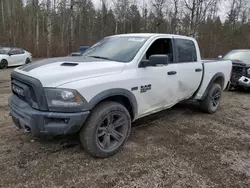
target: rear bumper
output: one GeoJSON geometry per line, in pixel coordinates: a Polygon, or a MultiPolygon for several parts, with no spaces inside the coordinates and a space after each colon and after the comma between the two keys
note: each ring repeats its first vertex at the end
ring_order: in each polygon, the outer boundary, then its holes
{"type": "Polygon", "coordinates": [[[59,135],[72,134],[78,132],[86,120],[90,112],[67,113],[52,112],[35,110],[30,105],[14,95],[9,97],[8,101],[10,109],[10,114],[16,127],[20,129],[24,129],[28,131],[37,136],[46,135],[59,135]]]}

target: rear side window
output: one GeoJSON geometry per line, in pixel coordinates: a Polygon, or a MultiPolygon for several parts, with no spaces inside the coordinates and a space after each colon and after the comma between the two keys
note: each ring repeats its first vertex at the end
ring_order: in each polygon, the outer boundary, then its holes
{"type": "Polygon", "coordinates": [[[186,62],[197,62],[197,55],[195,45],[193,41],[184,39],[175,39],[176,50],[177,54],[177,62],[181,62],[179,63],[186,62]]]}
{"type": "Polygon", "coordinates": [[[22,49],[18,48],[19,49],[15,49],[17,50],[17,54],[23,54],[24,52],[22,49]]]}
{"type": "Polygon", "coordinates": [[[24,54],[24,51],[22,49],[16,48],[12,48],[14,49],[10,49],[12,50],[10,51],[13,55],[24,54]]]}

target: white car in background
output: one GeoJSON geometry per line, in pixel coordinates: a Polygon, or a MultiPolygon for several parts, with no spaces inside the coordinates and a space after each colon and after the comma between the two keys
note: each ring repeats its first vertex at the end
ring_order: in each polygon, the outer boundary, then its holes
{"type": "Polygon", "coordinates": [[[32,54],[20,48],[1,47],[0,47],[0,69],[4,69],[8,67],[15,66],[23,65],[31,62],[32,60],[32,54]]]}

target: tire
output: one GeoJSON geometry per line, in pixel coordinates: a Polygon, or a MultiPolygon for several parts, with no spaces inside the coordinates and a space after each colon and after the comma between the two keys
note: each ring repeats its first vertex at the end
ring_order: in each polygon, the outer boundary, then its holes
{"type": "Polygon", "coordinates": [[[2,61],[1,59],[0,65],[0,69],[6,69],[8,67],[8,63],[7,60],[3,59],[2,61]]]}
{"type": "Polygon", "coordinates": [[[25,64],[27,64],[31,63],[30,59],[28,57],[25,62],[25,64]]]}
{"type": "Polygon", "coordinates": [[[81,143],[84,148],[88,153],[94,157],[104,158],[109,157],[115,154],[119,151],[126,141],[130,134],[131,128],[131,119],[130,115],[128,111],[124,106],[119,103],[109,101],[105,101],[96,106],[93,110],[85,125],[84,124],[79,134],[81,143]]]}
{"type": "Polygon", "coordinates": [[[222,92],[222,89],[220,85],[216,83],[214,83],[208,92],[206,98],[205,96],[204,100],[200,101],[200,107],[202,111],[207,113],[211,114],[215,113],[218,109],[220,105],[222,92]]]}

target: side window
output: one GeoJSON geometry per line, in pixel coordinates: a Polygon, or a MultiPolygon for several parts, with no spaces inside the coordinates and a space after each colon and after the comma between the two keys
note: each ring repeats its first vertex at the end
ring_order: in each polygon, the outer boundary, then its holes
{"type": "Polygon", "coordinates": [[[13,55],[19,54],[18,53],[17,49],[13,48],[10,50],[10,53],[13,55]]]}
{"type": "Polygon", "coordinates": [[[24,54],[24,51],[22,49],[18,48],[19,49],[16,49],[17,54],[24,54]]]}
{"type": "Polygon", "coordinates": [[[22,49],[16,48],[11,49],[10,51],[13,55],[24,54],[24,51],[22,49]]]}
{"type": "Polygon", "coordinates": [[[173,52],[171,39],[158,39],[154,41],[148,49],[146,53],[144,54],[143,59],[143,60],[147,60],[152,55],[168,55],[169,59],[169,62],[172,63],[173,63],[173,52]]]}
{"type": "Polygon", "coordinates": [[[182,62],[197,62],[197,55],[195,45],[193,41],[184,39],[175,39],[176,48],[177,56],[177,61],[181,63],[182,62]]]}

